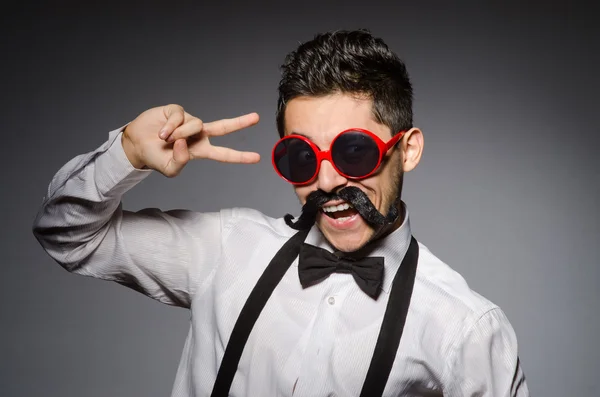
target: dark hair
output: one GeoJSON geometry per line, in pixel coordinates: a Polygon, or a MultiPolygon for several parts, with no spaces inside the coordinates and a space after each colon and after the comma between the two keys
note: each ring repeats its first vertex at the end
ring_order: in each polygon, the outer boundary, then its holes
{"type": "Polygon", "coordinates": [[[321,96],[337,93],[344,93],[363,96],[373,99],[373,112],[377,121],[389,127],[393,134],[413,127],[412,101],[413,97],[412,88],[405,65],[388,47],[382,39],[374,37],[368,30],[359,30],[351,31],[339,30],[316,35],[314,39],[302,44],[294,51],[287,55],[282,66],[282,76],[279,86],[279,94],[276,118],[279,135],[284,136],[284,120],[286,105],[292,99],[299,96],[321,96]]]}

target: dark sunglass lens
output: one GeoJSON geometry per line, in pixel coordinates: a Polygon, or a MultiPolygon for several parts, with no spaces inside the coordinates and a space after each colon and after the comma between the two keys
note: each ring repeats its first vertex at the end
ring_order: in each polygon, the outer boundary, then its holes
{"type": "Polygon", "coordinates": [[[309,181],[315,174],[317,166],[316,154],[308,143],[301,139],[294,138],[290,138],[280,141],[276,146],[274,152],[274,163],[278,171],[287,179],[293,182],[300,183],[309,181]]]}
{"type": "Polygon", "coordinates": [[[361,177],[366,175],[373,171],[377,166],[380,154],[377,144],[371,137],[364,133],[356,131],[352,131],[341,134],[335,141],[331,149],[331,153],[333,161],[338,169],[343,173],[349,176],[356,177],[361,177]]]}

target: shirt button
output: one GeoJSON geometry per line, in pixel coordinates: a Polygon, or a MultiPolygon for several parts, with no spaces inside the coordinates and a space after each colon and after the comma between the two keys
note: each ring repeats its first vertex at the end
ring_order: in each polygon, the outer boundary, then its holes
{"type": "Polygon", "coordinates": [[[330,305],[334,305],[335,303],[335,298],[332,296],[328,298],[328,302],[330,305]]]}

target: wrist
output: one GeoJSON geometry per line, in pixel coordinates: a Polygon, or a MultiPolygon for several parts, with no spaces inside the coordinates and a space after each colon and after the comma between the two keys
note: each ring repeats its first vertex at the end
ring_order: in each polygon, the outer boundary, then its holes
{"type": "Polygon", "coordinates": [[[133,143],[130,139],[127,134],[127,126],[122,133],[121,142],[122,146],[127,158],[133,167],[137,169],[142,169],[147,168],[143,162],[137,157],[135,147],[133,143]]]}

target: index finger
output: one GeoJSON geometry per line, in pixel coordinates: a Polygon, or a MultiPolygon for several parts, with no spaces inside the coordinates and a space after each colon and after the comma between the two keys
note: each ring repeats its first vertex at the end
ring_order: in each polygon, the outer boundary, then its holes
{"type": "Polygon", "coordinates": [[[163,107],[163,114],[166,119],[165,123],[159,132],[159,137],[162,139],[166,139],[173,131],[176,128],[183,123],[185,113],[183,108],[179,105],[174,104],[170,104],[163,107]]]}
{"type": "Polygon", "coordinates": [[[210,136],[220,136],[249,127],[258,123],[259,121],[259,115],[256,113],[250,113],[245,115],[229,119],[224,119],[203,124],[203,132],[210,136]]]}

